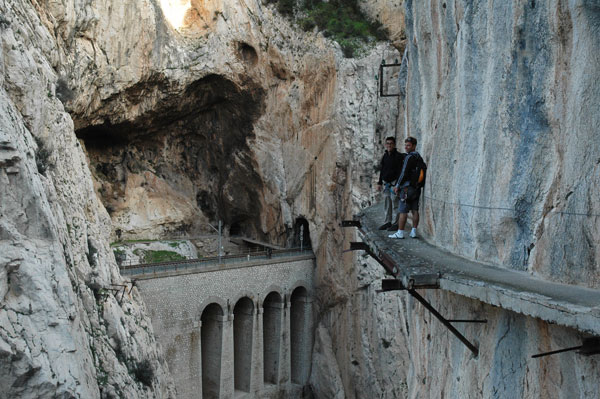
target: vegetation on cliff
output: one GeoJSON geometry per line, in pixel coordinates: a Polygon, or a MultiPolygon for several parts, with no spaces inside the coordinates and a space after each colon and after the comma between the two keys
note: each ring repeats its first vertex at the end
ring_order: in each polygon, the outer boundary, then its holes
{"type": "Polygon", "coordinates": [[[379,40],[388,40],[389,35],[386,29],[377,21],[371,20],[360,10],[357,0],[333,0],[329,1],[315,0],[307,0],[298,4],[295,0],[273,0],[279,12],[294,19],[306,32],[316,27],[327,37],[331,38],[340,44],[345,57],[350,58],[359,55],[366,46],[379,40]]]}

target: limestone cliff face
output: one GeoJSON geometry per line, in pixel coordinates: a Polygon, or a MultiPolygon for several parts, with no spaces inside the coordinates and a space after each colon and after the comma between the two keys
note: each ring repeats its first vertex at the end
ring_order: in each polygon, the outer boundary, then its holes
{"type": "MultiPolygon", "coordinates": [[[[342,252],[355,233],[339,229],[339,222],[373,201],[372,183],[383,137],[415,135],[430,168],[422,229],[432,241],[462,255],[508,267],[517,267],[552,279],[598,287],[598,205],[594,189],[599,180],[598,163],[598,8],[590,2],[513,2],[479,5],[460,1],[406,2],[408,44],[405,98],[378,98],[376,76],[382,57],[389,63],[401,55],[382,44],[361,60],[342,59],[340,51],[322,36],[300,32],[267,6],[257,2],[138,1],[134,2],[0,1],[0,301],[0,377],[5,397],[167,397],[176,395],[137,291],[121,278],[108,243],[116,238],[156,238],[199,233],[220,218],[230,230],[281,243],[291,242],[297,217],[307,218],[318,259],[319,313],[311,386],[316,397],[429,397],[560,396],[577,389],[580,396],[597,394],[597,378],[578,379],[583,373],[597,375],[597,365],[572,356],[528,367],[523,353],[539,344],[563,347],[578,344],[578,334],[447,294],[430,294],[434,306],[494,316],[495,321],[483,329],[468,328],[468,336],[480,334],[479,345],[498,349],[476,361],[417,305],[398,296],[382,296],[375,293],[382,271],[368,259],[342,252]]],[[[402,46],[402,4],[364,2],[363,7],[392,29],[395,45],[402,46]]]]}
{"type": "Polygon", "coordinates": [[[260,3],[198,2],[154,1],[85,3],[64,1],[45,3],[20,1],[0,2],[0,84],[0,180],[0,295],[0,363],[3,397],[170,397],[176,395],[137,290],[121,277],[108,242],[118,238],[159,238],[175,234],[190,235],[207,229],[207,223],[223,219],[227,227],[252,236],[283,243],[290,240],[297,217],[309,219],[313,247],[318,248],[323,304],[329,306],[345,296],[354,276],[341,274],[331,259],[341,259],[343,238],[337,223],[368,202],[376,138],[396,129],[397,103],[377,101],[375,76],[382,57],[399,58],[393,47],[379,46],[362,60],[344,60],[339,49],[321,36],[297,31],[288,22],[260,3]]]}
{"type": "MultiPolygon", "coordinates": [[[[559,282],[598,287],[598,183],[600,87],[598,83],[600,10],[594,2],[528,1],[486,3],[466,1],[405,2],[407,31],[406,77],[400,82],[406,94],[399,103],[398,138],[413,135],[419,139],[419,150],[430,166],[420,229],[430,241],[453,252],[486,263],[527,271],[540,277],[559,282]]],[[[598,360],[570,353],[535,361],[529,355],[549,350],[581,345],[582,333],[492,307],[449,293],[429,291],[422,294],[443,314],[458,318],[488,318],[488,325],[464,325],[459,328],[481,348],[477,360],[438,321],[405,294],[376,294],[381,267],[359,256],[358,262],[339,264],[345,288],[332,307],[324,310],[321,321],[329,332],[340,377],[330,379],[336,388],[322,389],[332,397],[362,398],[367,397],[483,397],[598,397],[598,360]]],[[[327,338],[317,337],[315,348],[325,359],[327,338]]]]}
{"type": "MultiPolygon", "coordinates": [[[[599,288],[598,184],[600,178],[598,129],[600,125],[599,46],[600,9],[594,1],[522,1],[479,4],[468,1],[436,1],[426,5],[418,1],[407,1],[407,27],[406,134],[420,138],[420,150],[429,163],[423,226],[431,241],[461,255],[500,266],[522,270],[553,281],[599,288]]],[[[597,397],[597,360],[569,354],[532,361],[528,354],[579,344],[582,336],[579,332],[473,302],[451,294],[431,293],[427,296],[437,308],[454,315],[487,316],[488,324],[483,328],[469,326],[462,330],[476,337],[482,351],[477,362],[468,358],[453,339],[447,337],[438,323],[429,323],[429,318],[417,305],[407,322],[414,333],[411,338],[410,397],[423,397],[433,390],[452,397],[469,396],[492,397],[597,397]],[[440,374],[430,373],[435,369],[447,370],[440,374]]]]}
{"type": "MultiPolygon", "coordinates": [[[[86,157],[74,134],[73,122],[57,96],[57,91],[70,96],[65,81],[59,82],[61,68],[68,68],[67,55],[70,51],[60,40],[61,24],[43,7],[35,2],[0,2],[1,23],[0,66],[0,228],[0,363],[1,397],[172,397],[174,393],[167,370],[155,342],[150,323],[137,292],[121,278],[109,248],[110,220],[94,191],[86,157]]],[[[84,16],[91,11],[89,7],[74,14],[73,4],[63,4],[62,17],[72,24],[86,24],[84,16]]],[[[52,3],[50,8],[59,7],[60,3],[52,3]]]]}
{"type": "Polygon", "coordinates": [[[464,256],[499,265],[525,270],[555,281],[598,287],[600,260],[598,184],[600,180],[600,143],[597,129],[600,125],[599,46],[600,9],[594,1],[523,1],[481,5],[461,1],[433,2],[428,7],[410,0],[407,4],[408,60],[406,133],[421,139],[420,149],[430,166],[424,226],[434,242],[464,256]]]}

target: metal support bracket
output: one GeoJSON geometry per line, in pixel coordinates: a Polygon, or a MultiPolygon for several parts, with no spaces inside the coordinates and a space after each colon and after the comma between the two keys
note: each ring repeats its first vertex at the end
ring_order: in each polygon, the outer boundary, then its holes
{"type": "MultiPolygon", "coordinates": [[[[410,283],[410,287],[404,284],[401,280],[393,279],[384,279],[382,282],[382,288],[381,292],[397,290],[405,290],[418,301],[431,313],[447,328],[477,357],[479,352],[478,348],[467,339],[452,325],[450,321],[446,319],[422,297],[419,293],[415,291],[414,280],[411,279],[410,283]]],[[[363,242],[350,242],[350,250],[363,250],[366,252],[385,268],[390,274],[396,276],[398,272],[397,268],[393,262],[386,263],[372,252],[367,244],[363,242]]],[[[436,285],[429,286],[428,284],[425,288],[440,288],[436,285]]],[[[483,322],[481,321],[469,321],[472,322],[483,322]]],[[[465,322],[463,321],[454,321],[457,322],[465,322]]]]}
{"type": "Polygon", "coordinates": [[[106,288],[109,290],[114,292],[115,294],[115,298],[120,304],[123,300],[126,294],[130,294],[132,289],[133,289],[134,283],[132,282],[130,287],[126,284],[108,284],[112,287],[122,287],[122,289],[118,288],[117,289],[113,288],[106,288]],[[121,300],[118,300],[117,296],[120,291],[121,293],[121,300]]]}
{"type": "Polygon", "coordinates": [[[600,354],[600,337],[594,337],[590,338],[583,339],[582,345],[548,352],[541,353],[531,356],[534,358],[542,357],[556,354],[571,351],[575,351],[579,354],[587,356],[600,354]]]}
{"type": "Polygon", "coordinates": [[[478,348],[474,345],[468,340],[447,320],[434,308],[419,294],[413,288],[407,291],[418,301],[431,313],[447,328],[473,353],[476,358],[479,352],[478,348]]]}
{"type": "Polygon", "coordinates": [[[350,242],[350,247],[349,251],[363,250],[375,260],[391,275],[396,276],[398,272],[398,268],[397,268],[392,260],[384,254],[381,258],[374,253],[366,243],[362,242],[350,242]]]}

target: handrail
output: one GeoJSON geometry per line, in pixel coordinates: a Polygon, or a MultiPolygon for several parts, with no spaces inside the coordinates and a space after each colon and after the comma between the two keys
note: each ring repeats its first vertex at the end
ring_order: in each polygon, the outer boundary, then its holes
{"type": "MultiPolygon", "coordinates": [[[[121,272],[127,272],[133,270],[141,270],[138,274],[155,273],[158,268],[162,268],[162,271],[184,269],[191,267],[191,265],[212,264],[219,264],[219,256],[214,256],[197,259],[190,259],[174,261],[128,265],[126,266],[120,266],[121,272]]],[[[246,259],[249,261],[255,259],[268,259],[281,256],[297,254],[312,253],[312,248],[291,248],[289,249],[267,251],[262,251],[234,254],[221,256],[220,263],[232,263],[240,259],[246,259]]]]}

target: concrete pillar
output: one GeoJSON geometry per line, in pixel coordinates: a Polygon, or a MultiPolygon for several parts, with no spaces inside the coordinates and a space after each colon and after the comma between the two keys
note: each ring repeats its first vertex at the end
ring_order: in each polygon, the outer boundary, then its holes
{"type": "Polygon", "coordinates": [[[262,391],[264,386],[264,359],[263,344],[264,346],[263,337],[263,307],[255,304],[255,316],[253,339],[252,361],[251,382],[251,390],[257,398],[262,391]]]}
{"type": "Polygon", "coordinates": [[[180,330],[177,335],[171,337],[168,344],[164,346],[166,359],[173,375],[177,375],[181,383],[178,389],[178,395],[183,398],[194,397],[201,388],[202,383],[201,342],[201,332],[196,321],[189,320],[185,326],[181,325],[180,330]]]}
{"type": "Polygon", "coordinates": [[[223,333],[221,367],[221,382],[219,398],[226,399],[230,399],[234,397],[234,365],[233,358],[234,360],[233,350],[234,346],[233,333],[233,326],[234,314],[229,313],[223,322],[223,333]]]}

